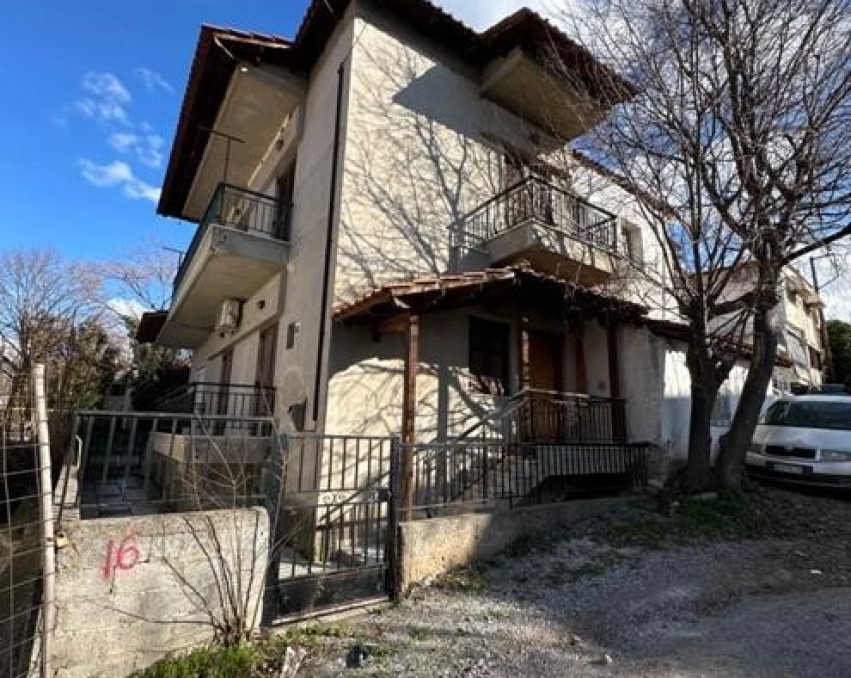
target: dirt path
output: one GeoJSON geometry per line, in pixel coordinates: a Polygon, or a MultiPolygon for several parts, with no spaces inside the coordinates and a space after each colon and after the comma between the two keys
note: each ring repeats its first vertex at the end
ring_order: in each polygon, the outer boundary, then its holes
{"type": "MultiPolygon", "coordinates": [[[[420,589],[398,607],[345,624],[310,660],[303,675],[496,676],[851,676],[851,547],[845,531],[851,526],[851,503],[795,502],[797,520],[786,536],[665,548],[614,545],[600,537],[599,525],[580,538],[567,536],[536,550],[525,545],[485,566],[447,578],[435,586],[420,589]],[[822,526],[815,541],[806,516],[810,511],[822,526]],[[369,656],[360,668],[345,668],[356,663],[359,647],[369,656]],[[840,522],[824,526],[824,515],[840,522]]],[[[789,503],[781,501],[781,515],[789,503]]]]}

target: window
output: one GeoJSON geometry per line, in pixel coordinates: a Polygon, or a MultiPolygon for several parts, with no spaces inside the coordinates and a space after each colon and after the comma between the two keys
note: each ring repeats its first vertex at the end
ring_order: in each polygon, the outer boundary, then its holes
{"type": "Polygon", "coordinates": [[[471,317],[469,325],[469,366],[471,377],[470,389],[474,392],[493,395],[504,395],[508,394],[509,370],[509,324],[471,317]]]}
{"type": "Polygon", "coordinates": [[[775,426],[785,426],[834,430],[851,430],[851,403],[839,401],[780,401],[775,403],[767,410],[764,420],[765,424],[775,426]]]}
{"type": "Polygon", "coordinates": [[[637,226],[627,221],[622,221],[622,230],[626,253],[628,259],[634,266],[640,266],[643,261],[643,247],[641,233],[637,226]]]}
{"type": "Polygon", "coordinates": [[[730,393],[719,391],[716,398],[711,415],[711,424],[714,426],[730,426],[732,419],[732,398],[730,393]]]}
{"type": "Polygon", "coordinates": [[[808,346],[810,362],[811,367],[817,370],[822,370],[822,364],[821,353],[817,349],[812,346],[808,346]]]}

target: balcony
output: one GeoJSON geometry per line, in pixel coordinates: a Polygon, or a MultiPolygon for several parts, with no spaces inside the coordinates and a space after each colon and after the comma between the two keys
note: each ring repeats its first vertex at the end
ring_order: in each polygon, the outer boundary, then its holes
{"type": "Polygon", "coordinates": [[[291,206],[280,204],[271,197],[226,184],[220,184],[212,198],[174,280],[171,311],[157,342],[172,347],[193,348],[205,339],[214,328],[221,301],[228,298],[247,299],[285,267],[288,259],[291,206]]]}
{"type": "Polygon", "coordinates": [[[605,282],[613,274],[618,247],[617,219],[614,215],[536,176],[530,176],[487,201],[463,218],[459,231],[459,244],[470,249],[485,252],[489,257],[491,265],[503,265],[525,260],[540,271],[590,286],[605,282]]]}
{"type": "Polygon", "coordinates": [[[275,388],[246,384],[226,384],[206,382],[193,382],[182,386],[167,394],[154,405],[154,411],[173,414],[188,414],[203,418],[212,416],[229,417],[236,419],[255,417],[274,416],[275,388]]]}

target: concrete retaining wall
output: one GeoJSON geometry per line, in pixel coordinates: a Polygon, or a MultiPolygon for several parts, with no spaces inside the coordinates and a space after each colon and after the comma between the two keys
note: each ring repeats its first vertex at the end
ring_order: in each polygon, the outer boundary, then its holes
{"type": "Polygon", "coordinates": [[[217,579],[225,567],[248,591],[241,597],[255,624],[259,624],[268,546],[269,520],[263,509],[242,509],[128,518],[117,518],[75,521],[63,526],[70,542],[58,551],[57,600],[58,612],[53,664],[60,676],[123,676],[171,652],[179,652],[209,641],[214,634],[206,612],[219,610],[217,579]],[[213,539],[219,542],[222,557],[204,555],[213,552],[213,539]]]}
{"type": "Polygon", "coordinates": [[[406,591],[414,584],[459,567],[494,556],[520,537],[536,535],[545,542],[550,532],[585,517],[603,512],[624,501],[618,497],[543,505],[490,514],[469,514],[408,522],[400,524],[400,580],[402,591],[406,591]]]}

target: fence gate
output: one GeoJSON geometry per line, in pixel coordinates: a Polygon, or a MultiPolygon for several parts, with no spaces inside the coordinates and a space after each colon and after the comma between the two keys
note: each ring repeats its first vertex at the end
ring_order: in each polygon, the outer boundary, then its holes
{"type": "Polygon", "coordinates": [[[383,437],[298,435],[282,437],[281,453],[267,470],[266,493],[270,500],[271,531],[273,536],[272,563],[266,594],[266,615],[268,622],[306,615],[312,612],[377,599],[386,599],[394,590],[397,508],[400,446],[395,439],[383,437]]]}

